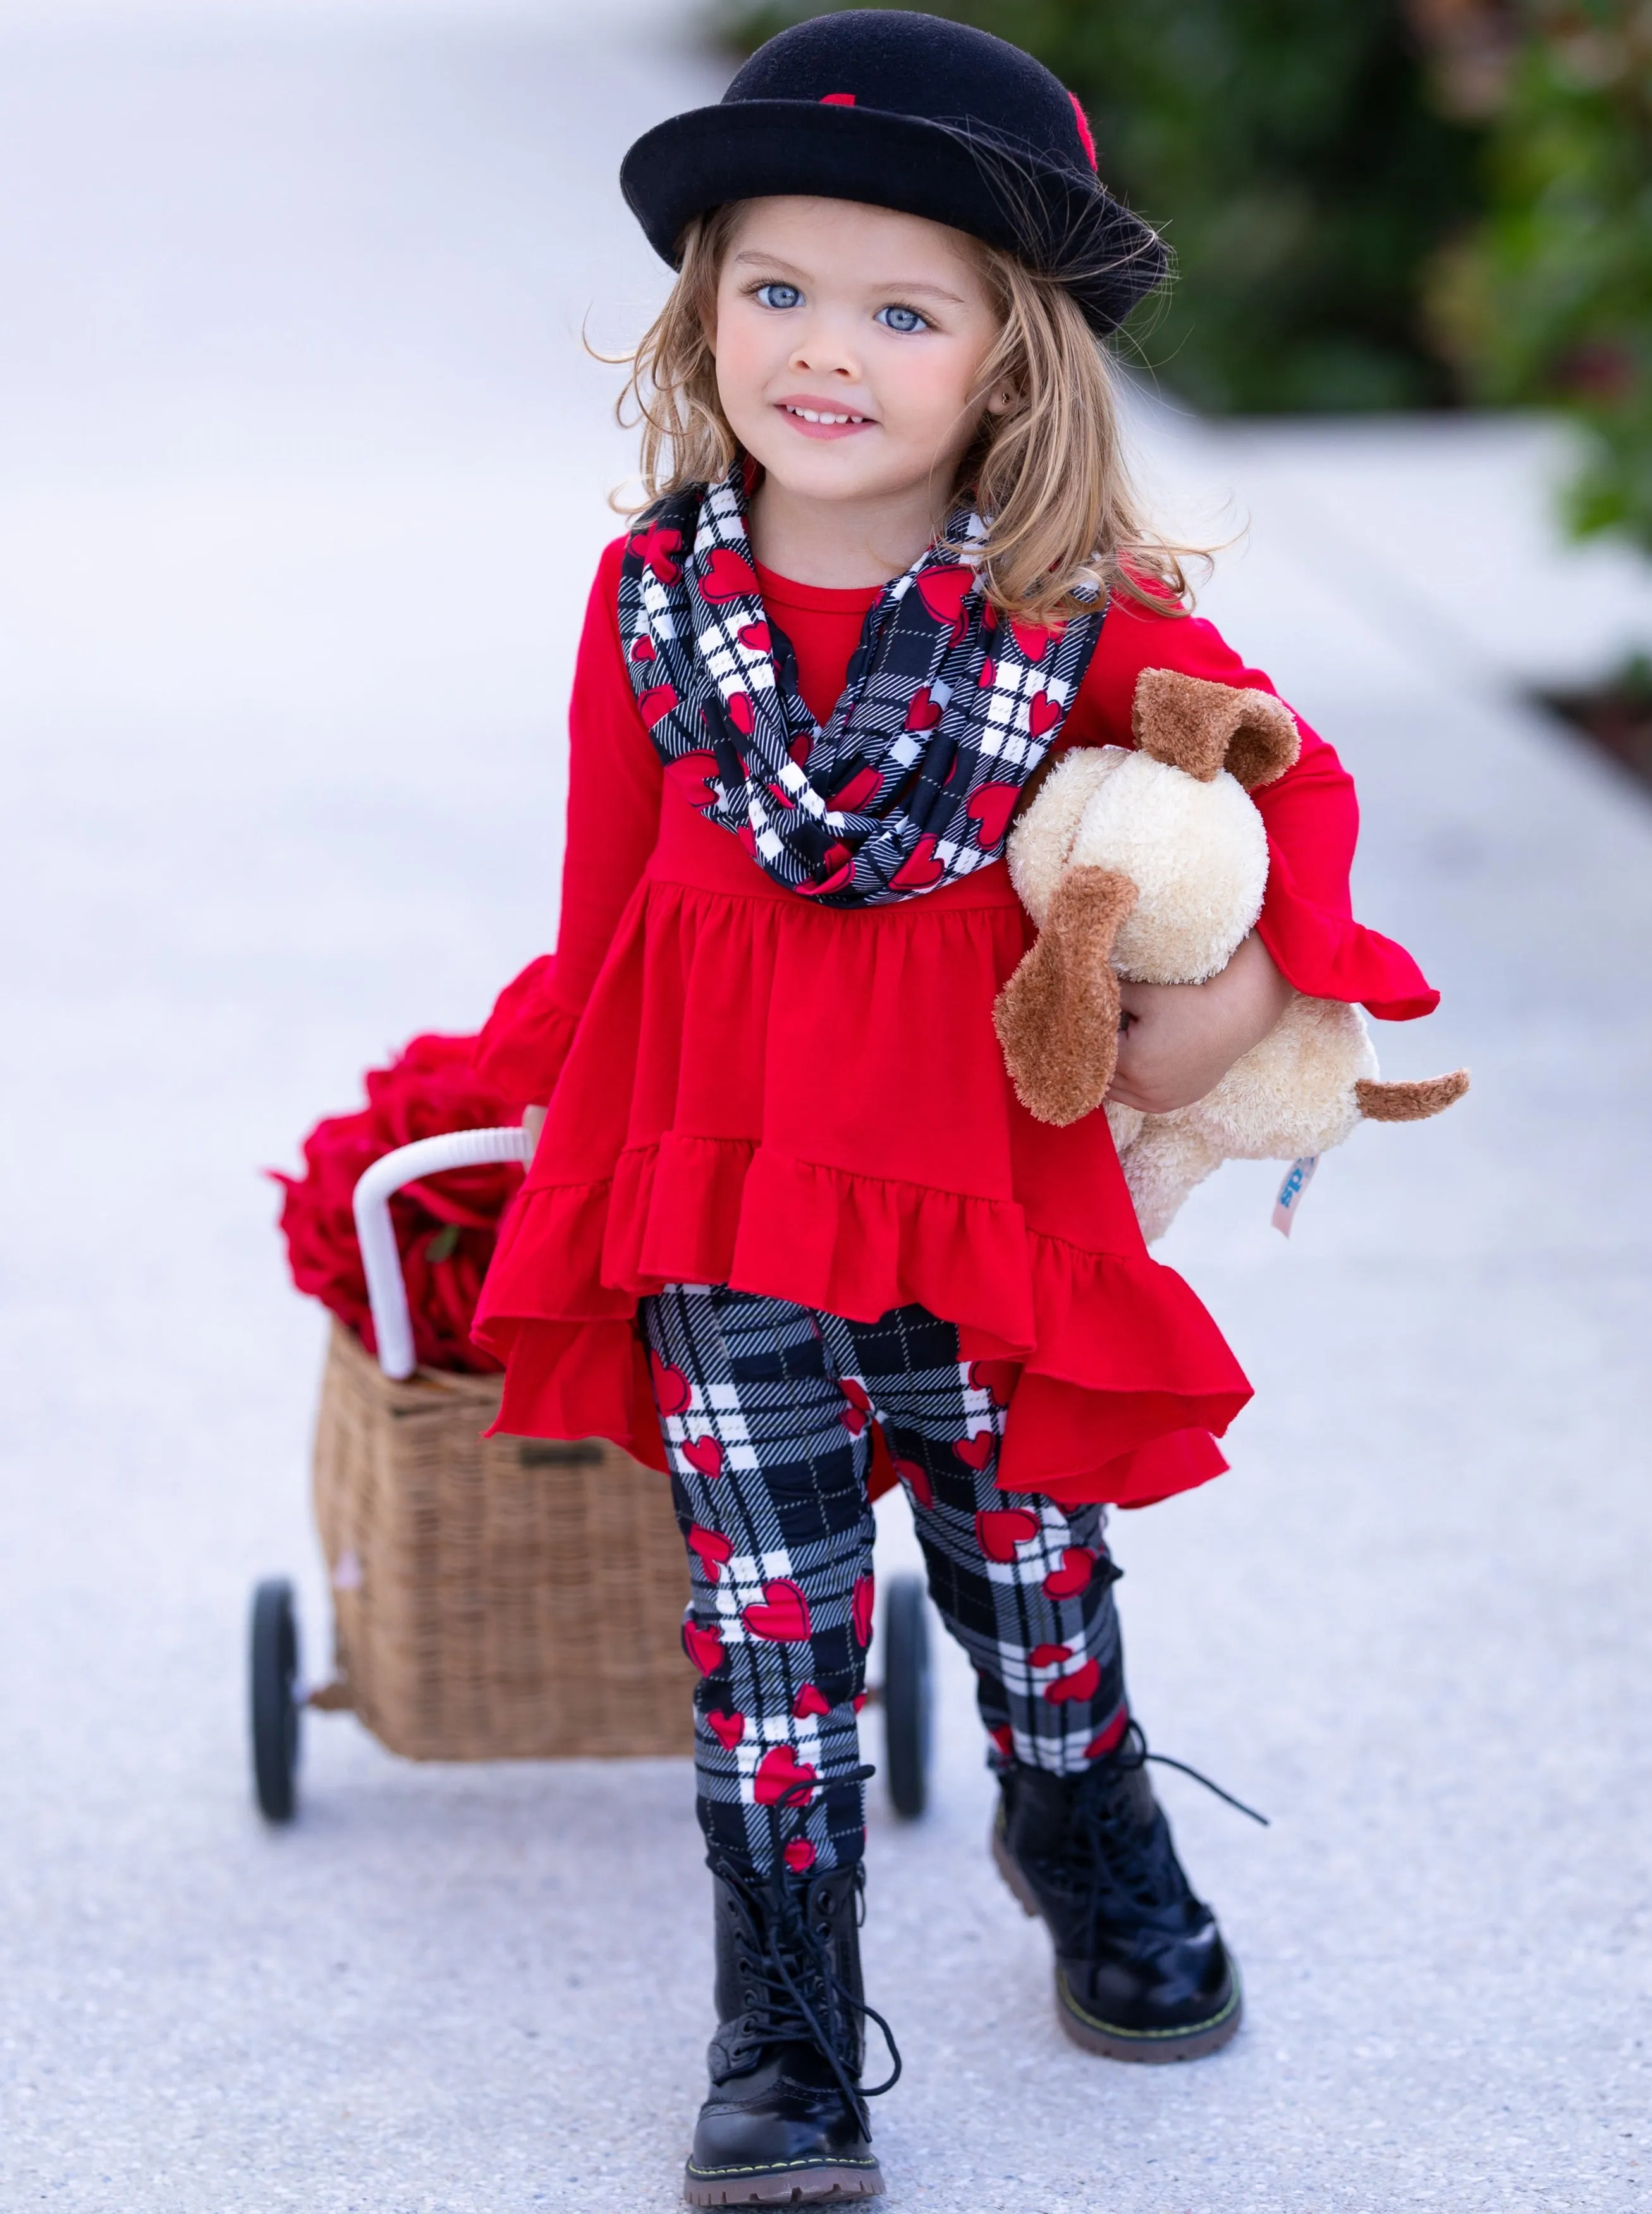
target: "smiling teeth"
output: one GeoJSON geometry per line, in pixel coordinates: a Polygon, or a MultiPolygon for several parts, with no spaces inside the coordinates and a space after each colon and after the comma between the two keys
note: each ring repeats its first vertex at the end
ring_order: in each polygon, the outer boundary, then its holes
{"type": "Polygon", "coordinates": [[[813,424],[833,425],[864,423],[867,419],[859,415],[832,413],[800,407],[787,406],[787,412],[813,424]]]}

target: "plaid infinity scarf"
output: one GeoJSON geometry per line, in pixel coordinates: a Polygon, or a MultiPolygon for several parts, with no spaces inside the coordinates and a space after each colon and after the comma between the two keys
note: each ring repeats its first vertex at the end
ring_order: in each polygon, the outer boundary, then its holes
{"type": "MultiPolygon", "coordinates": [[[[735,835],[776,884],[831,907],[854,907],[905,900],[967,875],[1000,857],[1019,792],[1056,739],[1098,638],[1105,606],[1054,629],[1000,620],[982,595],[974,566],[935,544],[879,595],[849,664],[845,690],[823,729],[800,698],[792,646],[767,619],[748,545],[741,464],[721,484],[672,496],[654,507],[627,542],[619,588],[619,627],[640,711],[669,774],[697,810],[735,835]]],[[[968,542],[985,535],[978,517],[964,509],[948,523],[946,540],[968,542]]]]}

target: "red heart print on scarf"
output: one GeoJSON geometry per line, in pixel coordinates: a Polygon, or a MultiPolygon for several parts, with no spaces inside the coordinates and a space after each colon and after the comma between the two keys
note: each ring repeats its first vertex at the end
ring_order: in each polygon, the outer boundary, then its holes
{"type": "Polygon", "coordinates": [[[909,1490],[917,1505],[926,1510],[933,1507],[933,1487],[927,1474],[921,1464],[909,1459],[894,1459],[893,1466],[897,1477],[909,1490]]]}
{"type": "Polygon", "coordinates": [[[1062,1565],[1047,1575],[1043,1582],[1043,1590],[1049,1599],[1059,1601],[1077,1596],[1087,1588],[1092,1580],[1097,1556],[1091,1549],[1068,1547],[1063,1551],[1062,1565]]]}
{"type": "Polygon", "coordinates": [[[757,1766],[754,1779],[754,1795],[758,1805],[772,1806],[780,1804],[794,1807],[806,1807],[811,1799],[818,1772],[811,1764],[798,1762],[794,1749],[789,1746],[776,1746],[763,1756],[757,1766]]]}
{"type": "Polygon", "coordinates": [[[858,810],[877,792],[882,780],[879,772],[869,765],[859,770],[836,792],[829,798],[828,804],[833,810],[851,813],[858,810]]]}
{"type": "Polygon", "coordinates": [[[852,1600],[852,1621],[857,1642],[863,1649],[868,1647],[872,1640],[875,1593],[875,1579],[868,1575],[857,1580],[852,1600]]]}
{"type": "Polygon", "coordinates": [[[767,621],[758,621],[745,625],[737,633],[738,643],[750,651],[765,653],[770,651],[772,644],[771,633],[767,621]]]}
{"type": "Polygon", "coordinates": [[[709,1479],[714,1479],[722,1474],[725,1459],[725,1449],[719,1440],[712,1434],[705,1434],[682,1445],[679,1449],[685,1461],[699,1473],[709,1479]]]}
{"type": "Polygon", "coordinates": [[[936,727],[942,719],[943,709],[932,697],[928,687],[925,685],[919,688],[914,694],[904,726],[909,732],[922,732],[936,727]]]}
{"type": "Polygon", "coordinates": [[[977,843],[984,849],[997,844],[1005,835],[1012,813],[1020,796],[1020,787],[1007,784],[986,785],[973,793],[966,804],[965,814],[976,823],[977,843]]]}
{"type": "Polygon", "coordinates": [[[1013,1508],[1000,1510],[981,1510],[976,1514],[976,1530],[980,1548],[986,1559],[1001,1563],[1013,1562],[1018,1546],[1037,1537],[1040,1527],[1037,1517],[1026,1508],[1013,1508]]]}
{"type": "Polygon", "coordinates": [[[692,1392],[688,1379],[680,1369],[665,1364],[657,1352],[651,1350],[649,1358],[655,1398],[660,1413],[668,1416],[682,1415],[691,1404],[692,1392]]]}
{"type": "Polygon", "coordinates": [[[634,663],[646,664],[653,661],[657,657],[657,650],[652,639],[642,636],[634,641],[630,651],[630,657],[634,663]]]}
{"type": "Polygon", "coordinates": [[[746,1727],[746,1717],[741,1713],[707,1712],[705,1716],[707,1724],[725,1750],[731,1751],[743,1740],[746,1727]]]}
{"type": "Polygon", "coordinates": [[[943,865],[934,857],[938,841],[933,834],[924,834],[919,840],[914,851],[890,881],[895,888],[906,890],[921,890],[934,884],[945,873],[943,865]]]}
{"type": "Polygon", "coordinates": [[[956,627],[962,621],[963,604],[974,581],[973,572],[966,567],[956,566],[926,570],[918,576],[915,584],[926,608],[934,621],[956,627]]]}
{"type": "Polygon", "coordinates": [[[731,1540],[720,1532],[695,1525],[690,1528],[687,1541],[688,1548],[698,1556],[710,1581],[714,1583],[719,1580],[721,1566],[731,1558],[733,1550],[731,1540]]]}
{"type": "Polygon", "coordinates": [[[1031,737],[1036,740],[1060,722],[1063,712],[1060,705],[1049,698],[1045,692],[1041,691],[1033,696],[1029,704],[1029,728],[1031,737]]]}
{"type": "Polygon", "coordinates": [[[792,1705],[792,1716],[798,1719],[829,1715],[831,1709],[830,1703],[816,1685],[811,1683],[801,1686],[792,1705]]]}
{"type": "Polygon", "coordinates": [[[736,693],[726,697],[725,703],[731,719],[742,736],[750,737],[755,728],[755,711],[751,697],[746,693],[736,693]]]}
{"type": "Polygon", "coordinates": [[[1019,1364],[1005,1361],[984,1360],[971,1362],[968,1370],[970,1388],[986,1391],[1000,1410],[1009,1405],[1020,1371],[1019,1364]]]}
{"type": "Polygon", "coordinates": [[[1094,1697],[1100,1681],[1100,1662],[1092,1657],[1071,1675],[1055,1679],[1044,1688],[1044,1697],[1053,1703],[1063,1703],[1073,1701],[1087,1702],[1094,1697]]]}
{"type": "Polygon", "coordinates": [[[679,557],[682,548],[682,535],[678,529],[656,523],[646,531],[633,534],[627,548],[646,562],[659,583],[668,585],[676,583],[682,572],[679,557]]]}
{"type": "Polygon", "coordinates": [[[817,1857],[816,1847],[806,1838],[793,1838],[783,1849],[782,1857],[786,1866],[795,1873],[805,1874],[814,1866],[817,1857]]]}
{"type": "Polygon", "coordinates": [[[973,1470],[978,1471],[983,1470],[990,1461],[996,1442],[994,1434],[990,1428],[955,1442],[953,1449],[958,1459],[973,1470]]]}
{"type": "Polygon", "coordinates": [[[744,1607],[743,1618],[747,1627],[754,1635],[776,1642],[798,1642],[810,1637],[811,1628],[811,1618],[806,1598],[798,1586],[787,1579],[765,1584],[763,1600],[744,1607]]]}
{"type": "Polygon", "coordinates": [[[755,596],[760,590],[757,576],[748,560],[732,547],[722,546],[713,548],[698,578],[701,596],[711,604],[721,604],[742,596],[755,596]]]}
{"type": "Polygon", "coordinates": [[[995,662],[989,656],[983,663],[977,679],[978,688],[990,689],[996,683],[997,668],[995,662]]]}
{"type": "Polygon", "coordinates": [[[678,694],[670,684],[660,684],[648,688],[640,696],[638,702],[639,709],[646,726],[651,728],[663,719],[677,704],[678,694]]]}
{"type": "Polygon", "coordinates": [[[1035,663],[1042,659],[1052,639],[1061,633],[1053,627],[1029,623],[1012,619],[1010,627],[1019,648],[1027,660],[1035,663]]]}
{"type": "Polygon", "coordinates": [[[678,758],[665,766],[665,774],[688,804],[699,810],[707,810],[717,805],[719,770],[715,757],[710,751],[698,751],[678,758]]]}
{"type": "Polygon", "coordinates": [[[1070,1646],[1060,1643],[1041,1643],[1032,1648],[1028,1656],[1029,1666],[1035,1668],[1042,1668],[1058,1665],[1072,1657],[1072,1649],[1070,1646]]]}
{"type": "Polygon", "coordinates": [[[710,1675],[721,1667],[725,1657],[720,1631],[714,1628],[706,1630],[691,1621],[685,1623],[682,1631],[682,1642],[688,1658],[701,1675],[710,1675]]]}

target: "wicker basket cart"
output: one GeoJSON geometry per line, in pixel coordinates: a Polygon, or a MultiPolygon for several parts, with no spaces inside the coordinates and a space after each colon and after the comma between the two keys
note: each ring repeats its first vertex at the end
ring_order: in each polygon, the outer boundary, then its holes
{"type": "MultiPolygon", "coordinates": [[[[294,1815],[302,1711],[352,1711],[389,1750],[418,1760],[475,1760],[689,1754],[694,1673],[680,1644],[688,1576],[666,1480],[603,1440],[564,1442],[482,1434],[499,1411],[501,1379],[418,1369],[389,1199],[403,1184],[450,1169],[523,1158],[520,1129],[464,1131],[405,1146],[372,1165],[355,1188],[354,1208],[380,1357],[335,1322],[326,1360],[314,1453],[314,1504],[333,1597],[334,1663],[329,1681],[303,1686],[293,1588],[285,1578],[263,1581],[253,1594],[250,1646],[251,1737],[257,1804],[272,1823],[294,1815]]],[[[926,1594],[917,1577],[891,1579],[884,1609],[885,1775],[896,1813],[915,1817],[926,1803],[932,1715],[926,1594]]]]}

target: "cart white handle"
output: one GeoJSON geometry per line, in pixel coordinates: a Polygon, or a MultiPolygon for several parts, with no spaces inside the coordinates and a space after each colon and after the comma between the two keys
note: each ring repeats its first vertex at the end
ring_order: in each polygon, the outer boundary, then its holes
{"type": "Polygon", "coordinates": [[[389,1379],[401,1380],[413,1374],[416,1363],[404,1278],[389,1206],[391,1196],[409,1183],[451,1169],[526,1160],[528,1149],[525,1134],[519,1127],[464,1130],[421,1140],[396,1149],[371,1165],[354,1188],[353,1208],[381,1367],[389,1379]]]}

